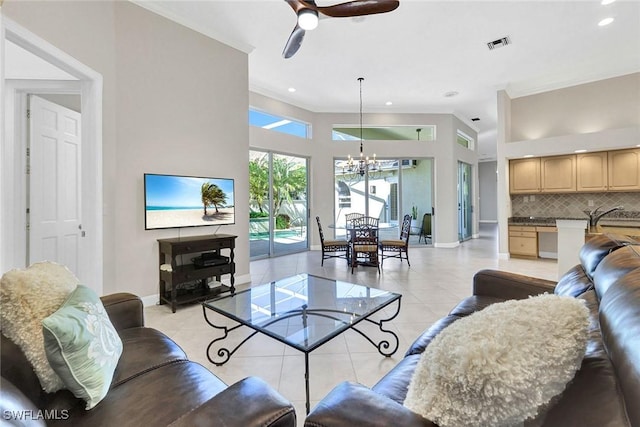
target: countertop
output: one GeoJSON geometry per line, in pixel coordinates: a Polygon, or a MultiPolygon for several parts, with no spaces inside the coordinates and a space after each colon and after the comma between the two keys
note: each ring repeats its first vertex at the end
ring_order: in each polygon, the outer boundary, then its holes
{"type": "MultiPolygon", "coordinates": [[[[634,216],[628,215],[624,217],[607,217],[600,220],[595,228],[591,227],[587,232],[587,234],[617,233],[632,236],[640,236],[640,216],[634,216]]],[[[588,221],[588,217],[512,217],[508,219],[508,225],[544,227],[556,227],[556,220],[581,220],[588,221]]]]}

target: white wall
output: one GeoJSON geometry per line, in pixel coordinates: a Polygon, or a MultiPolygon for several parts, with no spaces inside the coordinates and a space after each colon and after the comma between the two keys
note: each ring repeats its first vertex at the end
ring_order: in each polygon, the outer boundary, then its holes
{"type": "Polygon", "coordinates": [[[104,265],[104,293],[127,291],[143,296],[158,294],[158,247],[156,239],[215,232],[215,227],[144,231],[143,172],[228,177],[236,179],[237,225],[224,227],[218,232],[238,235],[236,255],[237,275],[249,279],[248,218],[248,58],[245,54],[145,10],[129,2],[24,2],[7,0],[2,7],[3,14],[100,73],[104,79],[103,117],[104,265]]]}

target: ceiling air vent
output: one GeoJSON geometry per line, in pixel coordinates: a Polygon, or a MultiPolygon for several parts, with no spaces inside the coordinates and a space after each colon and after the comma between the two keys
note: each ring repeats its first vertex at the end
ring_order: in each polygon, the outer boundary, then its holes
{"type": "Polygon", "coordinates": [[[487,43],[489,50],[493,50],[502,47],[506,46],[510,44],[511,44],[510,38],[507,36],[487,43]]]}

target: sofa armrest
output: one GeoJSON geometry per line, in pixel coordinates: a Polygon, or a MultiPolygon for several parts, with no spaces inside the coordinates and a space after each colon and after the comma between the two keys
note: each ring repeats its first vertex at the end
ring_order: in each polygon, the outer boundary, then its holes
{"type": "Polygon", "coordinates": [[[305,420],[305,427],[348,427],[357,426],[378,427],[398,426],[409,427],[433,427],[437,425],[411,411],[399,403],[360,384],[349,382],[343,382],[337,386],[319,402],[305,420]]]}
{"type": "Polygon", "coordinates": [[[265,382],[257,377],[248,377],[232,385],[195,409],[179,418],[169,426],[174,427],[225,426],[270,427],[296,427],[296,415],[293,405],[265,382]]]}
{"type": "Polygon", "coordinates": [[[101,300],[110,319],[114,327],[117,331],[134,327],[144,327],[144,315],[143,304],[141,300],[138,296],[128,293],[117,293],[103,296],[102,295],[101,300]]]}
{"type": "Polygon", "coordinates": [[[473,294],[508,299],[521,299],[545,293],[553,293],[557,282],[544,279],[513,273],[488,269],[478,271],[474,276],[473,283],[473,294]]]}

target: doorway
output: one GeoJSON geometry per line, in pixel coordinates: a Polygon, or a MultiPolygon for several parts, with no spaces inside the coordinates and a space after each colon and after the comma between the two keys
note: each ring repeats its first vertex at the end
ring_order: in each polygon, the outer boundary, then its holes
{"type": "Polygon", "coordinates": [[[70,56],[3,16],[0,22],[1,44],[0,75],[2,82],[0,95],[4,106],[1,135],[3,149],[0,153],[0,163],[2,170],[0,177],[1,200],[3,207],[0,219],[0,270],[5,271],[14,268],[23,268],[29,263],[27,229],[28,222],[27,213],[30,190],[27,177],[28,151],[27,98],[29,94],[75,94],[80,96],[83,115],[82,151],[79,162],[82,166],[76,181],[82,182],[82,201],[79,208],[85,233],[75,273],[81,281],[85,283],[100,295],[103,293],[102,203],[102,76],[70,56]],[[75,80],[45,80],[7,79],[7,70],[11,65],[11,58],[5,58],[6,50],[3,46],[12,43],[34,56],[72,76],[75,80]]]}
{"type": "Polygon", "coordinates": [[[255,150],[251,150],[249,162],[250,223],[249,230],[250,254],[251,259],[284,255],[308,250],[308,158],[255,150]]]}
{"type": "Polygon", "coordinates": [[[28,95],[28,119],[27,182],[28,195],[27,204],[27,265],[44,260],[53,261],[64,265],[77,275],[80,267],[83,241],[82,222],[80,207],[82,203],[81,184],[81,115],[79,111],[80,97],[75,100],[76,109],[67,108],[55,102],[57,96],[42,96],[28,95]]]}

